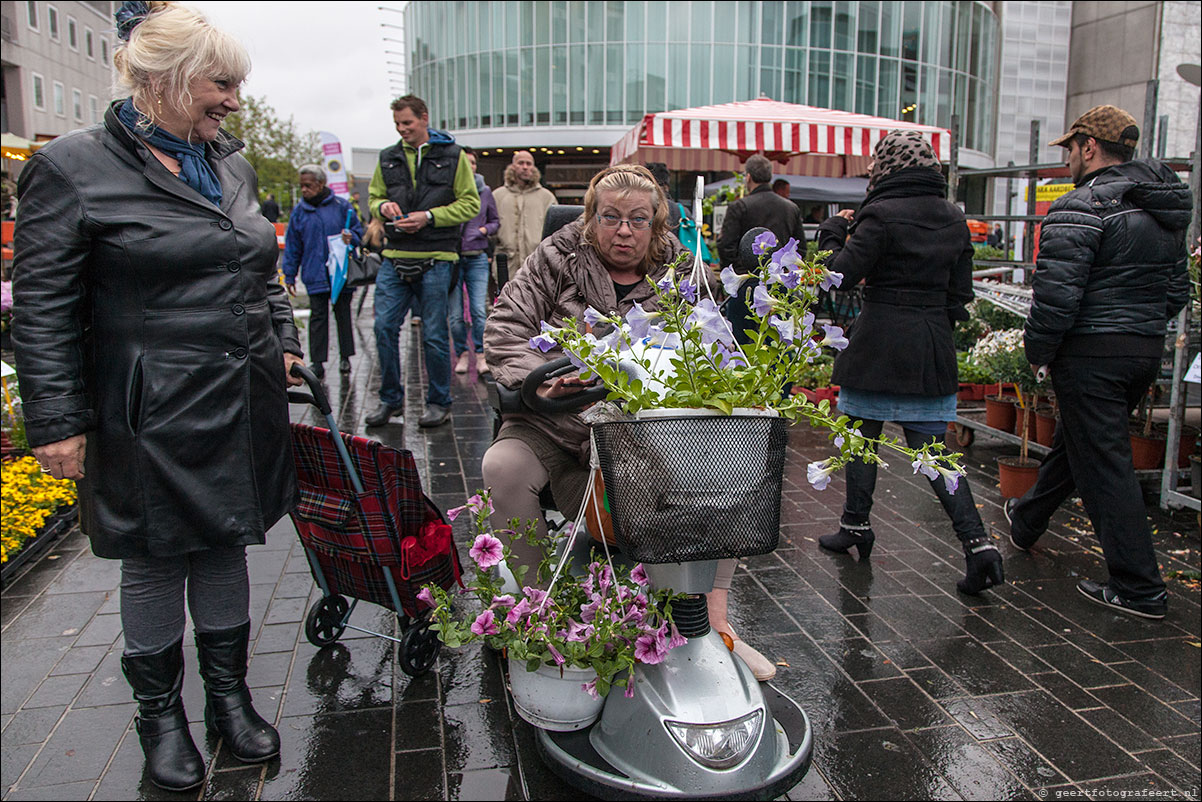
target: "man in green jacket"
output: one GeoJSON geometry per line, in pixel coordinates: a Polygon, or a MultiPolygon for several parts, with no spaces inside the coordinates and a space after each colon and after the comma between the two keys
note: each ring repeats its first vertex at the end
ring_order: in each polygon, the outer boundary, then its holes
{"type": "Polygon", "coordinates": [[[381,426],[403,411],[404,391],[400,366],[399,333],[405,316],[412,309],[422,320],[423,350],[428,378],[426,407],[418,425],[425,428],[441,425],[449,421],[451,364],[447,319],[447,301],[458,256],[461,225],[478,214],[480,203],[471,166],[451,135],[429,128],[429,113],[424,100],[408,94],[393,101],[391,107],[400,142],[383,151],[369,187],[369,206],[372,214],[384,222],[387,238],[376,286],[374,329],[381,373],[380,406],[365,418],[367,426],[381,426]]]}

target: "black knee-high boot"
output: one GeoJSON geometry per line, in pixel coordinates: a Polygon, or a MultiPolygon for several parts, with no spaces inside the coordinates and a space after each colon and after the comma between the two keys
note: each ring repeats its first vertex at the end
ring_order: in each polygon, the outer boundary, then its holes
{"type": "Polygon", "coordinates": [[[254,710],[250,692],[245,681],[248,664],[248,649],[250,626],[248,622],[236,628],[196,634],[200,667],[206,690],[205,722],[208,729],[220,735],[238,760],[250,763],[264,762],[278,755],[280,747],[278,731],[254,710]]]}
{"type": "MultiPolygon", "coordinates": [[[[976,595],[988,588],[1004,583],[1003,561],[1000,553],[986,533],[973,499],[966,477],[961,476],[954,491],[948,491],[945,478],[941,475],[934,479],[929,479],[931,485],[952,524],[964,551],[966,562],[966,577],[957,582],[957,589],[965,594],[976,595]]],[[[933,438],[906,431],[907,444],[912,448],[919,448],[933,438]]]]}
{"type": "Polygon", "coordinates": [[[875,541],[875,536],[868,521],[877,474],[877,466],[857,459],[847,465],[845,470],[846,490],[846,499],[838,532],[820,537],[819,544],[821,548],[838,553],[846,553],[855,546],[861,559],[869,558],[875,541]]]}
{"type": "Polygon", "coordinates": [[[136,727],[144,754],[149,778],[158,787],[172,791],[181,791],[196,787],[205,781],[205,763],[190,734],[181,698],[184,662],[181,641],[156,654],[121,657],[122,669],[133,691],[134,698],[139,704],[136,727]]]}

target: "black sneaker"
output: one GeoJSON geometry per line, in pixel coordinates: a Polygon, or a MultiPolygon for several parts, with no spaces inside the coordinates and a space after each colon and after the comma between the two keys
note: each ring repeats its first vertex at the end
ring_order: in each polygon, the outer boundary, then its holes
{"type": "Polygon", "coordinates": [[[341,374],[345,375],[351,373],[351,363],[349,358],[344,357],[340,361],[339,370],[341,374]]]}
{"type": "Polygon", "coordinates": [[[1144,599],[1124,599],[1107,586],[1090,580],[1080,580],[1077,585],[1078,591],[1095,603],[1108,607],[1116,611],[1148,619],[1162,620],[1167,614],[1167,592],[1163,591],[1152,597],[1144,599]]]}
{"type": "Polygon", "coordinates": [[[1014,510],[1019,500],[1015,498],[1008,498],[1003,505],[1003,512],[1010,529],[1009,536],[1012,543],[1017,549],[1028,552],[1038,538],[1023,538],[1018,536],[1015,531],[1014,522],[1014,510]]]}
{"type": "Polygon", "coordinates": [[[310,364],[309,368],[314,375],[319,379],[324,379],[325,376],[324,363],[318,362],[310,364]]]}

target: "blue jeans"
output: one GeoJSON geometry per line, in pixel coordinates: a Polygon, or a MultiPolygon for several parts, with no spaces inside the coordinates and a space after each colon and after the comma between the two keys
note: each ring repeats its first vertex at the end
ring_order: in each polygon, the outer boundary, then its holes
{"type": "Polygon", "coordinates": [[[374,330],[381,373],[380,401],[395,409],[403,407],[404,389],[400,363],[399,340],[400,328],[408,312],[412,310],[422,319],[423,350],[428,380],[426,403],[451,406],[450,386],[451,372],[447,318],[447,304],[452,264],[446,261],[438,261],[417,281],[410,283],[400,279],[390,260],[386,258],[382,262],[377,278],[374,303],[375,311],[374,330]]]}
{"type": "Polygon", "coordinates": [[[450,306],[448,320],[455,351],[460,354],[468,350],[464,317],[462,287],[466,283],[470,309],[473,349],[477,353],[483,353],[483,339],[486,316],[486,299],[490,272],[487,254],[481,253],[474,255],[461,257],[459,264],[460,268],[460,282],[452,290],[449,301],[450,306]]]}

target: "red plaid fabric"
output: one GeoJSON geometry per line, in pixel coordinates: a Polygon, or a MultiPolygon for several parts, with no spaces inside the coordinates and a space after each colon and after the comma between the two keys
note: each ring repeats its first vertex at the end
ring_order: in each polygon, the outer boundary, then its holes
{"type": "Polygon", "coordinates": [[[446,590],[459,579],[460,569],[455,545],[442,528],[427,523],[446,524],[440,511],[424,494],[411,452],[394,449],[373,440],[341,434],[365,491],[357,495],[328,429],[292,424],[292,440],[301,500],[291,516],[305,548],[316,557],[332,593],[368,601],[396,611],[382,571],[391,571],[405,613],[414,618],[417,614],[416,595],[425,583],[436,583],[446,590]],[[407,557],[402,571],[402,540],[416,537],[425,561],[417,565],[407,557]]]}

